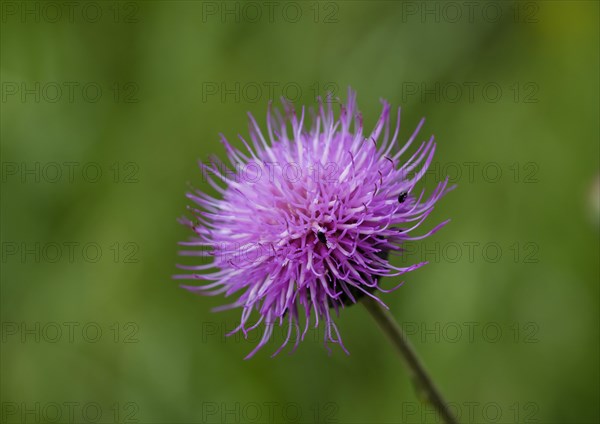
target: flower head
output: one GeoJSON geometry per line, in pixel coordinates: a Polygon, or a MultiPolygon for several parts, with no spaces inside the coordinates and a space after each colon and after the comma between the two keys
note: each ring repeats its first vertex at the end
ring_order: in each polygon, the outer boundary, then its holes
{"type": "Polygon", "coordinates": [[[410,157],[406,154],[423,124],[423,119],[403,147],[399,145],[400,110],[392,133],[390,129],[391,106],[384,100],[381,116],[370,134],[363,134],[362,117],[356,107],[356,94],[349,89],[347,103],[341,106],[339,119],[335,120],[331,102],[326,106],[320,100],[318,111],[311,110],[312,128],[305,130],[305,109],[299,116],[291,105],[284,101],[284,116],[269,107],[266,136],[250,114],[250,143],[240,136],[246,150],[236,149],[222,136],[229,163],[225,164],[213,157],[210,164],[200,164],[207,181],[218,193],[217,198],[196,189],[187,195],[196,205],[190,209],[194,219],[183,218],[182,222],[193,230],[194,238],[182,244],[196,249],[179,252],[191,256],[209,255],[210,262],[206,264],[179,267],[192,272],[175,278],[205,280],[207,284],[184,287],[190,291],[208,295],[236,295],[235,302],[217,309],[242,308],[240,324],[232,333],[240,331],[245,335],[263,323],[263,336],[248,358],[268,342],[276,326],[287,326],[287,337],[274,356],[287,344],[294,333],[296,348],[314,319],[315,328],[325,323],[325,343],[338,343],[345,350],[331,312],[358,301],[361,296],[370,296],[381,302],[374,291],[390,292],[380,287],[379,280],[386,276],[398,276],[422,266],[424,262],[405,267],[394,267],[387,259],[388,253],[401,251],[403,243],[428,237],[448,221],[423,234],[415,236],[414,232],[432,211],[437,200],[448,190],[447,181],[438,184],[429,197],[414,188],[434,158],[435,145],[433,137],[423,143],[410,157]]]}

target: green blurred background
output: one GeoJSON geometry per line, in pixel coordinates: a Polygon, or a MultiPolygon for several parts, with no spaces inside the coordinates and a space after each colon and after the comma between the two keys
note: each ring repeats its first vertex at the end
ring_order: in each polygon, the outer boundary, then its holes
{"type": "Polygon", "coordinates": [[[2,1],[1,54],[2,225],[1,374],[2,422],[139,422],[143,423],[294,422],[384,423],[437,422],[434,413],[419,404],[403,366],[362,306],[346,309],[337,320],[350,357],[335,346],[329,357],[318,332],[313,332],[294,355],[269,356],[278,345],[271,343],[250,361],[241,360],[257,342],[223,338],[239,317],[239,310],[213,314],[210,309],[225,302],[222,298],[201,298],[180,289],[171,278],[179,261],[176,243],[189,235],[175,220],[185,213],[187,181],[204,188],[196,161],[225,153],[217,138],[220,131],[237,145],[236,134],[247,135],[246,110],[264,122],[269,97],[286,95],[299,104],[311,105],[329,89],[344,99],[347,86],[356,89],[367,130],[376,122],[382,97],[403,108],[401,139],[405,140],[423,115],[428,118],[420,138],[435,134],[439,144],[433,171],[427,175],[427,187],[447,172],[459,186],[439,204],[428,226],[450,217],[451,224],[424,243],[413,244],[399,263],[430,259],[431,265],[409,275],[403,288],[384,297],[463,422],[595,423],[599,421],[598,104],[599,7],[596,1],[497,2],[302,2],[204,2],[184,1],[44,3],[2,1]]]}

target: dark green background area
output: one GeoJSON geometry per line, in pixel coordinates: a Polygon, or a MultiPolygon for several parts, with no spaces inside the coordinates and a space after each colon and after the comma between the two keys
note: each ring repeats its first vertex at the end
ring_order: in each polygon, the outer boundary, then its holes
{"type": "Polygon", "coordinates": [[[435,422],[435,416],[419,404],[405,370],[362,306],[352,306],[336,319],[350,356],[334,345],[330,356],[322,345],[322,333],[312,332],[295,354],[268,358],[278,345],[274,341],[249,362],[241,360],[256,343],[222,336],[239,320],[239,310],[213,314],[210,310],[230,299],[198,297],[179,288],[170,276],[176,272],[178,242],[189,234],[175,219],[185,213],[187,181],[206,189],[196,162],[225,152],[217,137],[221,131],[238,146],[237,133],[247,136],[247,110],[264,124],[271,85],[277,99],[286,89],[297,105],[310,105],[329,88],[344,100],[347,86],[355,88],[367,130],[376,123],[382,97],[403,108],[401,140],[406,140],[422,116],[428,117],[418,141],[435,134],[438,144],[434,167],[425,184],[429,188],[447,172],[459,186],[441,201],[423,229],[451,217],[451,224],[426,241],[413,244],[397,264],[429,259],[430,265],[406,276],[404,287],[383,297],[407,332],[447,398],[461,414],[461,422],[595,423],[599,421],[598,172],[599,10],[597,1],[476,4],[472,20],[460,1],[461,19],[439,2],[298,2],[302,15],[296,23],[290,7],[279,1],[271,23],[264,5],[260,20],[236,2],[153,1],[136,3],[76,2],[74,16],[56,20],[40,2],[2,2],[1,43],[2,238],[1,309],[1,400],[6,422],[35,422],[51,404],[75,403],[74,421],[81,422],[95,414],[82,406],[100,405],[103,423],[132,418],[144,423],[253,422],[290,421],[300,412],[299,422],[374,423],[435,422]],[[239,17],[220,13],[226,8],[240,8],[239,17]],[[41,412],[23,416],[23,409],[37,406],[41,412]],[[103,13],[96,23],[92,12],[98,8],[103,13]],[[238,93],[223,95],[222,84],[238,93]],[[54,93],[57,85],[63,89],[60,100],[54,93]],[[94,263],[95,246],[103,255],[94,263]],[[103,175],[92,183],[97,168],[103,175]],[[20,7],[34,11],[21,16],[20,7]]]}

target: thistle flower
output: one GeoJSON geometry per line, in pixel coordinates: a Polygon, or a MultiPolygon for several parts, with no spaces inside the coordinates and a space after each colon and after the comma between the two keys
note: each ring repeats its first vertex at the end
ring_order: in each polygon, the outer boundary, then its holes
{"type": "Polygon", "coordinates": [[[317,111],[311,109],[312,127],[305,130],[305,108],[298,117],[292,105],[283,100],[285,115],[268,108],[266,137],[249,113],[251,145],[240,135],[245,151],[235,148],[221,135],[229,161],[228,165],[215,158],[208,164],[200,164],[207,181],[219,194],[217,198],[196,189],[186,195],[196,205],[189,208],[194,217],[180,219],[195,232],[191,241],[180,243],[196,249],[179,252],[188,256],[209,256],[210,263],[178,267],[193,273],[178,275],[174,278],[208,281],[205,285],[183,287],[193,292],[208,295],[237,295],[235,302],[216,309],[242,308],[240,324],[230,334],[241,331],[245,336],[264,322],[262,339],[247,357],[252,356],[269,341],[276,326],[287,327],[287,336],[275,355],[295,336],[294,350],[305,336],[313,319],[315,328],[324,322],[324,343],[337,343],[346,351],[331,313],[356,302],[363,296],[372,297],[385,306],[375,293],[377,289],[386,294],[403,284],[387,290],[379,286],[381,277],[399,276],[423,266],[425,261],[406,267],[395,267],[387,259],[389,253],[401,252],[404,242],[423,239],[438,230],[446,221],[422,235],[412,235],[431,213],[437,200],[448,190],[447,181],[439,183],[429,196],[414,189],[432,161],[435,150],[434,136],[421,145],[408,159],[403,158],[424,123],[423,118],[406,143],[399,147],[400,108],[392,134],[390,130],[390,104],[384,100],[381,116],[370,134],[363,134],[362,117],[356,106],[356,94],[349,89],[347,103],[341,106],[339,119],[335,120],[331,101],[325,106],[320,99],[317,111]]]}

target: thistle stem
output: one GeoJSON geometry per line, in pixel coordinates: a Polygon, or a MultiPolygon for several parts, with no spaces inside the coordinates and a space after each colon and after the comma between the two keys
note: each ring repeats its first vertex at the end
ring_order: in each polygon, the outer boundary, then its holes
{"type": "Polygon", "coordinates": [[[450,424],[457,424],[456,420],[448,408],[446,403],[433,381],[425,369],[416,352],[390,312],[379,303],[370,297],[366,296],[362,301],[366,308],[385,334],[386,334],[402,358],[410,374],[418,394],[425,398],[436,410],[445,423],[450,424]]]}

